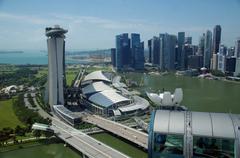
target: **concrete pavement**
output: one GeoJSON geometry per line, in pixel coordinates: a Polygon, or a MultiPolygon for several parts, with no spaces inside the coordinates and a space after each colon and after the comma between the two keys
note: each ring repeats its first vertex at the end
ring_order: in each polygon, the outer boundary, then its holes
{"type": "Polygon", "coordinates": [[[148,134],[141,132],[137,130],[121,124],[110,120],[108,120],[99,116],[95,115],[86,114],[86,116],[82,118],[83,120],[84,121],[93,124],[97,125],[99,127],[108,131],[124,138],[146,149],[148,148],[148,134]]]}
{"type": "Polygon", "coordinates": [[[57,136],[84,154],[90,158],[129,158],[129,157],[114,149],[104,144],[85,134],[76,129],[69,125],[63,122],[58,119],[53,117],[52,120],[52,126],[57,136]]]}

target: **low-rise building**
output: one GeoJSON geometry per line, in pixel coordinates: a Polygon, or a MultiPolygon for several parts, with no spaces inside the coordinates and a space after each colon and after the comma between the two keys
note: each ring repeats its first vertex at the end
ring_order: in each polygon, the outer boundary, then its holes
{"type": "Polygon", "coordinates": [[[137,96],[129,95],[131,94],[128,90],[123,87],[119,87],[119,86],[123,84],[118,84],[117,88],[115,87],[110,78],[106,78],[108,77],[101,71],[95,71],[85,76],[81,85],[82,97],[82,105],[93,113],[106,116],[118,116],[132,114],[137,112],[144,112],[147,108],[148,110],[149,105],[148,101],[143,98],[137,96]]]}

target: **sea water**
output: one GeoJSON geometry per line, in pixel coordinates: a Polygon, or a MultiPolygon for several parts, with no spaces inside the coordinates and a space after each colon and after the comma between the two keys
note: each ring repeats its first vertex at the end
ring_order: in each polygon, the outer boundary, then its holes
{"type": "MultiPolygon", "coordinates": [[[[48,55],[46,51],[31,51],[27,50],[29,51],[25,51],[22,53],[4,53],[0,54],[0,64],[13,64],[17,65],[34,64],[40,65],[44,64],[48,64],[48,55]]],[[[69,60],[67,57],[66,59],[66,63],[83,63],[80,61],[69,60]]]]}

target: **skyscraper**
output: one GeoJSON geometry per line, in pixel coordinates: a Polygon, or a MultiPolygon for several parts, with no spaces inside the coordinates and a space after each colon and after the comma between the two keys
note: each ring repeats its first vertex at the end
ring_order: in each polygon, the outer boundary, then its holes
{"type": "Polygon", "coordinates": [[[122,55],[123,64],[126,68],[127,67],[131,66],[132,62],[132,57],[130,47],[130,39],[128,37],[128,33],[124,33],[120,36],[122,36],[122,44],[121,42],[122,46],[122,51],[123,57],[122,55]]]}
{"type": "Polygon", "coordinates": [[[204,32],[202,36],[201,36],[199,40],[198,53],[196,54],[200,55],[204,55],[204,51],[205,39],[205,34],[204,32]]]}
{"type": "Polygon", "coordinates": [[[128,34],[126,33],[122,33],[124,34],[117,35],[116,38],[116,66],[117,70],[120,70],[125,68],[129,68],[130,67],[132,63],[131,62],[132,56],[130,50],[130,39],[128,38],[128,34]]]}
{"type": "Polygon", "coordinates": [[[204,45],[204,55],[203,66],[209,69],[210,68],[211,54],[212,50],[211,52],[212,48],[212,32],[208,30],[207,29],[204,41],[205,42],[204,45]]]}
{"type": "Polygon", "coordinates": [[[178,66],[177,67],[181,69],[182,68],[184,67],[184,63],[182,63],[184,56],[183,58],[182,51],[185,40],[185,32],[178,32],[178,39],[177,43],[178,47],[178,53],[177,58],[178,66]]]}
{"type": "Polygon", "coordinates": [[[122,39],[121,35],[117,35],[116,38],[116,58],[115,56],[116,62],[116,69],[119,70],[123,69],[123,64],[122,57],[123,59],[122,55],[123,57],[122,52],[122,39]]]}
{"type": "Polygon", "coordinates": [[[131,35],[131,39],[128,38],[128,34],[126,33],[122,33],[124,34],[117,35],[116,38],[116,58],[115,56],[116,68],[118,70],[125,70],[129,69],[142,70],[144,69],[144,47],[142,42],[141,44],[140,35],[141,34],[133,33],[131,35]]]}
{"type": "Polygon", "coordinates": [[[148,47],[149,57],[148,62],[151,63],[152,63],[152,59],[151,61],[152,57],[152,40],[150,40],[152,39],[148,40],[148,47]]]}
{"type": "Polygon", "coordinates": [[[220,44],[219,50],[219,54],[221,54],[225,56],[227,55],[227,47],[226,46],[222,44],[221,46],[220,44]]]}
{"type": "Polygon", "coordinates": [[[166,33],[164,34],[160,34],[160,68],[163,70],[174,70],[175,68],[175,48],[177,41],[177,37],[175,35],[171,35],[166,33]]]}
{"type": "Polygon", "coordinates": [[[221,26],[220,25],[216,25],[214,28],[213,33],[213,54],[217,54],[219,52],[219,48],[221,41],[221,26]]]}
{"type": "Polygon", "coordinates": [[[214,28],[213,33],[213,46],[212,44],[213,48],[212,57],[211,56],[212,60],[211,59],[212,63],[212,67],[210,67],[214,70],[218,69],[218,57],[217,53],[219,52],[219,47],[221,40],[221,27],[220,25],[216,25],[214,28]]]}
{"type": "Polygon", "coordinates": [[[198,69],[202,68],[203,61],[201,60],[203,60],[203,56],[201,55],[192,55],[188,56],[188,63],[187,61],[188,65],[188,68],[194,69],[198,69]]]}
{"type": "Polygon", "coordinates": [[[236,57],[228,57],[226,58],[225,59],[225,71],[227,75],[231,75],[232,76],[235,71],[236,63],[236,57]]]}
{"type": "Polygon", "coordinates": [[[185,37],[185,44],[192,44],[192,37],[185,37]]]}
{"type": "Polygon", "coordinates": [[[144,68],[144,43],[141,43],[140,36],[140,34],[134,33],[132,33],[131,36],[131,46],[132,62],[132,67],[137,70],[143,70],[144,68]]]}
{"type": "Polygon", "coordinates": [[[217,65],[218,63],[217,68],[218,70],[223,72],[224,74],[225,70],[225,59],[226,59],[224,55],[219,53],[218,56],[218,60],[217,65]]]}
{"type": "Polygon", "coordinates": [[[65,76],[65,43],[64,38],[65,38],[64,34],[68,32],[65,30],[57,25],[56,24],[53,28],[49,27],[46,28],[46,32],[48,49],[48,79],[49,99],[49,104],[52,108],[53,105],[61,104],[64,105],[64,96],[65,76]]]}
{"type": "Polygon", "coordinates": [[[161,70],[164,70],[165,69],[164,62],[164,53],[165,49],[164,51],[165,38],[165,34],[159,34],[159,66],[161,70]]]}
{"type": "MultiPolygon", "coordinates": [[[[225,72],[225,60],[227,53],[227,47],[223,45],[220,45],[219,49],[219,53],[217,55],[217,61],[218,59],[217,64],[217,70],[222,71],[224,74],[225,72]]],[[[215,53],[214,55],[216,55],[215,53]]]]}
{"type": "Polygon", "coordinates": [[[228,47],[227,53],[227,57],[231,57],[235,55],[235,47],[230,47],[229,49],[228,47]]]}
{"type": "Polygon", "coordinates": [[[158,37],[153,37],[152,42],[152,64],[155,65],[159,65],[160,63],[160,42],[158,37]]]}
{"type": "Polygon", "coordinates": [[[240,58],[240,38],[238,38],[235,45],[235,52],[234,56],[238,58],[240,58]]]}
{"type": "Polygon", "coordinates": [[[236,64],[235,69],[234,76],[240,77],[240,58],[237,58],[236,60],[236,64]]]}
{"type": "Polygon", "coordinates": [[[211,69],[213,70],[217,70],[218,68],[218,61],[219,53],[217,54],[213,54],[211,60],[211,69]]]}
{"type": "Polygon", "coordinates": [[[116,49],[115,48],[111,48],[111,60],[113,67],[116,67],[116,49]]]}
{"type": "Polygon", "coordinates": [[[183,62],[183,67],[181,68],[186,69],[188,68],[188,57],[192,55],[193,55],[193,48],[191,44],[185,44],[182,51],[183,55],[183,59],[182,64],[183,62]]]}

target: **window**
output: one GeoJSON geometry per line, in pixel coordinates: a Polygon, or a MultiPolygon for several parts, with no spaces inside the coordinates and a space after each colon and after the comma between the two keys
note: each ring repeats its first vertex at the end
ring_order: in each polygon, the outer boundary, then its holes
{"type": "Polygon", "coordinates": [[[165,157],[183,157],[183,144],[184,140],[182,135],[167,135],[156,133],[155,132],[154,139],[154,149],[153,147],[154,153],[154,158],[165,157]]]}
{"type": "Polygon", "coordinates": [[[199,137],[194,137],[193,140],[194,153],[194,157],[198,158],[203,157],[209,157],[226,158],[233,158],[234,156],[234,140],[232,139],[223,139],[217,138],[199,137]]]}

